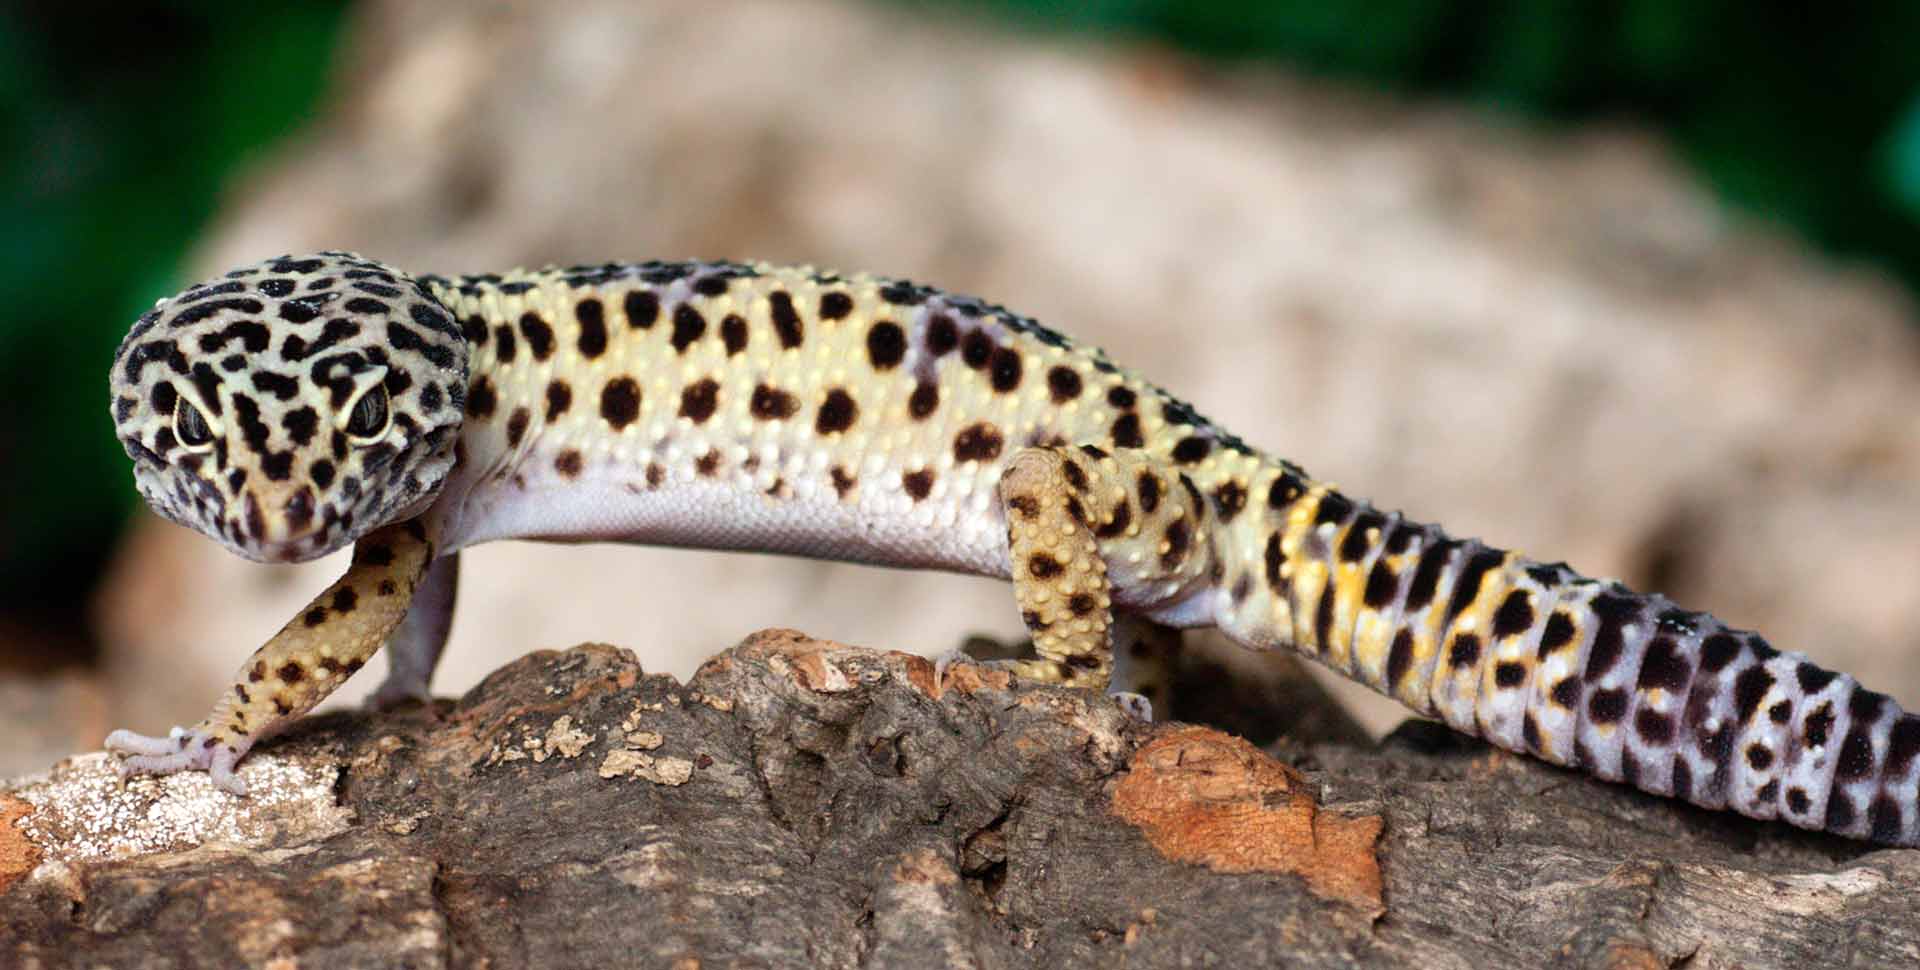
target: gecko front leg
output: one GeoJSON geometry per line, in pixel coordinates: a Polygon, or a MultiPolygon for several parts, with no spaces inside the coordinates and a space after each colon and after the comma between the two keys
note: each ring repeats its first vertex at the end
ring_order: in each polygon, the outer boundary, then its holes
{"type": "Polygon", "coordinates": [[[247,660],[208,715],[191,729],[175,728],[167,737],[150,737],[119,729],[108,736],[105,748],[123,756],[120,772],[167,774],[183,770],[206,770],[215,786],[241,796],[246,790],[233,768],[254,744],[316,706],[374,655],[404,621],[416,591],[427,577],[434,550],[425,527],[417,519],[382,527],[357,541],[349,570],[247,660]]]}

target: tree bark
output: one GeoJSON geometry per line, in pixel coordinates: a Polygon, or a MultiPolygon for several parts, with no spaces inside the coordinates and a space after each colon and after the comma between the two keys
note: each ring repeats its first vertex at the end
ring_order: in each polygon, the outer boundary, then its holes
{"type": "Polygon", "coordinates": [[[462,699],[384,713],[326,714],[263,746],[242,769],[254,794],[244,801],[211,791],[202,775],[117,782],[104,755],[85,755],[0,790],[0,964],[12,967],[289,965],[339,967],[1093,967],[1138,966],[1620,967],[1911,966],[1920,955],[1920,851],[1881,849],[1660,800],[1504,753],[1416,722],[1382,742],[1278,740],[1268,753],[1209,727],[1132,722],[1104,697],[1009,682],[991,669],[959,664],[939,686],[928,661],[766,631],[709,661],[687,684],[643,672],[631,653],[601,644],[532,654],[499,670],[462,699]]]}

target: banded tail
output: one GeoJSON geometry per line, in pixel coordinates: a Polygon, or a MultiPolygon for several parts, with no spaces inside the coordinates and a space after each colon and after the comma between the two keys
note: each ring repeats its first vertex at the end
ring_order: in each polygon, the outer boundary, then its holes
{"type": "MultiPolygon", "coordinates": [[[[1707,807],[1890,844],[1920,845],[1920,719],[1847,675],[1824,670],[1797,652],[1781,652],[1752,632],[1731,629],[1708,614],[1682,610],[1663,597],[1580,576],[1561,563],[1542,564],[1382,512],[1288,471],[1271,484],[1261,567],[1286,600],[1270,602],[1267,615],[1282,626],[1264,639],[1289,640],[1302,652],[1430,717],[1507,749],[1707,807]]],[[[1224,625],[1244,626],[1244,614],[1224,625]]]]}

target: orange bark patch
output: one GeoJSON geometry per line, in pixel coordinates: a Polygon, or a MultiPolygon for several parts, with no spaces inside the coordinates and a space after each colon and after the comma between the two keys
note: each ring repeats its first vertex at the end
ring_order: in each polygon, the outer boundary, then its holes
{"type": "Polygon", "coordinates": [[[28,802],[9,796],[0,795],[0,893],[4,891],[20,878],[33,870],[41,860],[41,852],[16,825],[19,819],[32,812],[34,807],[28,802]]]}
{"type": "Polygon", "coordinates": [[[1151,844],[1167,858],[1201,864],[1216,871],[1294,873],[1303,877],[1314,895],[1376,909],[1381,906],[1382,882],[1374,849],[1383,824],[1378,816],[1351,818],[1320,811],[1297,772],[1267,756],[1245,740],[1202,727],[1183,727],[1159,733],[1135,753],[1129,770],[1116,787],[1112,801],[1114,813],[1139,828],[1151,844]]]}

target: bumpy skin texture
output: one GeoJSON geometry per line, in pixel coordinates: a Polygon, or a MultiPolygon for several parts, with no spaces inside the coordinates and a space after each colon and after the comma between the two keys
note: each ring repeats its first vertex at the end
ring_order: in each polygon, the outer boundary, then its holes
{"type": "Polygon", "coordinates": [[[131,770],[209,769],[222,786],[240,788],[233,766],[252,743],[312,706],[385,642],[399,655],[382,697],[418,694],[444,640],[461,547],[496,538],[593,539],[768,551],[1008,577],[1040,656],[1015,666],[1025,676],[1096,688],[1108,686],[1115,629],[1141,646],[1134,668],[1166,652],[1156,629],[1213,625],[1249,648],[1292,647],[1427,714],[1498,745],[1698,804],[1889,843],[1920,844],[1920,721],[1883,696],[1697,612],[1383,513],[1251,448],[1104,355],[995,305],[898,280],[756,264],[661,262],[419,279],[349,254],[327,253],[244,268],[156,306],[123,344],[112,375],[113,413],[142,491],[160,512],[256,559],[304,559],[358,539],[355,567],[244,666],[233,691],[202,724],[160,739],[115,732],[131,770]],[[391,420],[376,430],[365,395],[381,388],[391,420]]]}

